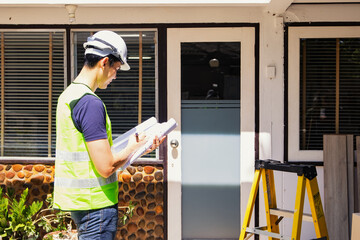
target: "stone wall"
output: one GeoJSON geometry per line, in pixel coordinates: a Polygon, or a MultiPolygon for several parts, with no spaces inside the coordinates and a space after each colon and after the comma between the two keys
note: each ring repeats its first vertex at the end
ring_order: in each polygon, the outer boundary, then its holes
{"type": "MultiPolygon", "coordinates": [[[[141,165],[137,166],[129,166],[126,170],[119,172],[119,218],[123,215],[125,210],[124,206],[128,206],[131,201],[135,206],[134,213],[132,217],[126,221],[125,225],[120,224],[118,230],[116,239],[120,239],[133,240],[137,239],[156,240],[164,239],[164,214],[163,210],[164,204],[164,178],[162,166],[141,165]]],[[[3,189],[3,192],[11,188],[15,190],[15,194],[20,195],[25,188],[29,188],[28,204],[34,201],[44,201],[53,190],[54,172],[54,164],[4,164],[0,163],[0,185],[3,189]]]]}
{"type": "MultiPolygon", "coordinates": [[[[127,206],[130,201],[136,204],[134,214],[131,219],[130,218],[124,226],[120,226],[116,239],[122,239],[137,240],[135,239],[157,240],[164,239],[164,215],[163,210],[164,202],[163,167],[147,166],[141,166],[131,167],[131,166],[119,174],[119,207],[123,206],[127,206]]],[[[120,209],[119,211],[120,215],[124,212],[120,209]]]]}

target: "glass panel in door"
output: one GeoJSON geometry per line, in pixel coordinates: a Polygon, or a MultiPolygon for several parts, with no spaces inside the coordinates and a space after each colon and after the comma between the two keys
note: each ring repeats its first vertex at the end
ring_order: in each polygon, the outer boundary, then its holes
{"type": "Polygon", "coordinates": [[[240,110],[240,42],[186,42],[181,44],[181,123],[182,161],[181,165],[182,215],[182,239],[237,239],[240,232],[240,110]]]}

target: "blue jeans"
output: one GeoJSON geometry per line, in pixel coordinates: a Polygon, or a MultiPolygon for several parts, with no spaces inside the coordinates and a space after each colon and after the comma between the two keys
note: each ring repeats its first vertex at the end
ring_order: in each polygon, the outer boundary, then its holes
{"type": "Polygon", "coordinates": [[[78,235],[78,240],[113,240],[115,237],[117,229],[118,215],[118,209],[117,204],[112,206],[100,209],[92,210],[76,211],[72,211],[71,214],[72,219],[75,221],[77,227],[78,235]]]}

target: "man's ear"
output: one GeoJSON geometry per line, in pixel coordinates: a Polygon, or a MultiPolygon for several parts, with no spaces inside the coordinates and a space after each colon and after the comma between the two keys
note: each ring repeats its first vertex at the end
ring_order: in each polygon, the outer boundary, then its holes
{"type": "Polygon", "coordinates": [[[101,67],[105,67],[105,66],[109,60],[109,58],[107,57],[102,58],[99,62],[99,63],[101,67]]]}

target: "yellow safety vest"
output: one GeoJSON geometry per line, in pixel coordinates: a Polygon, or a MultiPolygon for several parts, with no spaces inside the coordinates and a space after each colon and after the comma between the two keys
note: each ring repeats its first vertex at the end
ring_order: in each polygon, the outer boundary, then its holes
{"type": "MultiPolygon", "coordinates": [[[[97,209],[113,205],[118,202],[118,185],[116,172],[108,178],[102,177],[97,171],[88,153],[84,136],[75,126],[72,117],[72,111],[77,102],[85,95],[90,94],[98,97],[89,87],[83,84],[76,83],[72,83],[60,96],[58,100],[56,122],[56,154],[55,169],[54,192],[54,207],[64,210],[84,210],[97,209]]],[[[112,147],[111,123],[104,104],[106,115],[106,129],[109,143],[112,147]]]]}

